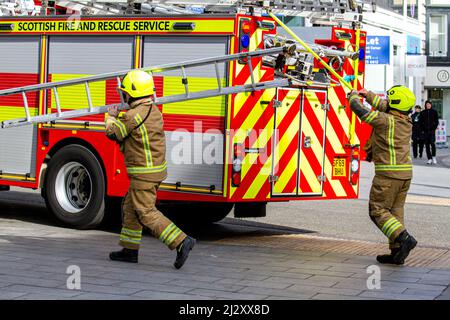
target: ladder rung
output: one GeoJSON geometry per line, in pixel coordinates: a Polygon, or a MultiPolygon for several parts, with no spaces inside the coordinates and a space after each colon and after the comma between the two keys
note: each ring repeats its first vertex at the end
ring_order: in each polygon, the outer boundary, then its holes
{"type": "Polygon", "coordinates": [[[86,94],[87,97],[89,110],[91,111],[93,110],[93,106],[90,92],[89,83],[87,82],[85,82],[85,86],[86,94]]]}
{"type": "Polygon", "coordinates": [[[217,60],[215,63],[215,68],[216,76],[218,84],[218,92],[222,92],[222,86],[221,81],[219,68],[217,60]]]}
{"type": "Polygon", "coordinates": [[[61,109],[59,97],[57,90],[57,88],[55,85],[53,88],[53,92],[55,100],[58,116],[59,115],[61,114],[61,109]]]}
{"type": "Polygon", "coordinates": [[[30,121],[31,116],[30,115],[29,109],[28,102],[26,95],[26,92],[24,91],[23,90],[22,94],[24,105],[26,116],[27,121],[30,121]]]}
{"type": "Polygon", "coordinates": [[[182,78],[182,82],[185,88],[185,91],[186,97],[189,97],[189,93],[188,82],[187,75],[185,69],[185,67],[183,66],[181,66],[182,78]]]}

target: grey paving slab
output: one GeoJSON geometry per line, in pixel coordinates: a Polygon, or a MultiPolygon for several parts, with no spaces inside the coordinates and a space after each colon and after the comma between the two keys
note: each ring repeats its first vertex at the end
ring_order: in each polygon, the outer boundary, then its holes
{"type": "Polygon", "coordinates": [[[259,287],[246,287],[239,291],[239,293],[254,294],[260,294],[262,293],[266,295],[274,296],[278,296],[282,297],[291,298],[299,300],[303,300],[311,298],[312,296],[316,294],[316,292],[310,292],[312,291],[306,292],[301,292],[291,291],[280,289],[269,289],[267,288],[263,290],[259,287]]]}
{"type": "Polygon", "coordinates": [[[0,275],[0,282],[8,282],[16,284],[27,285],[35,286],[48,287],[50,288],[60,286],[62,283],[66,283],[57,280],[27,277],[11,275],[0,275]]]}
{"type": "Polygon", "coordinates": [[[0,264],[2,264],[6,262],[10,262],[19,261],[23,258],[15,256],[13,256],[11,255],[11,251],[5,251],[2,253],[0,253],[0,264]]]}
{"type": "Polygon", "coordinates": [[[103,293],[83,293],[81,294],[67,299],[70,300],[141,300],[142,298],[137,296],[123,295],[119,295],[103,293]]]}
{"type": "Polygon", "coordinates": [[[203,296],[216,298],[219,299],[245,300],[260,300],[264,299],[268,297],[267,293],[264,291],[261,292],[261,294],[247,294],[238,292],[238,293],[234,292],[230,292],[214,290],[204,289],[194,289],[188,292],[190,294],[203,296]]]}
{"type": "Polygon", "coordinates": [[[309,293],[319,293],[336,294],[340,294],[350,296],[355,296],[361,293],[362,289],[343,288],[327,287],[323,287],[311,285],[293,285],[287,289],[288,292],[309,293]]]}
{"type": "Polygon", "coordinates": [[[427,296],[429,295],[435,297],[439,296],[442,294],[442,290],[429,290],[411,289],[407,289],[402,293],[410,295],[419,295],[419,296],[423,295],[427,296]]]}
{"type": "Polygon", "coordinates": [[[235,284],[241,286],[250,286],[262,288],[277,289],[285,289],[297,281],[299,280],[297,279],[292,279],[292,281],[287,283],[271,281],[267,280],[257,281],[248,280],[228,279],[223,279],[216,282],[214,283],[217,284],[235,284]]]}
{"type": "Polygon", "coordinates": [[[415,295],[401,294],[391,293],[379,292],[372,290],[374,291],[365,291],[359,295],[359,297],[368,298],[378,298],[392,300],[432,300],[436,297],[434,296],[422,295],[415,295]]]}
{"type": "Polygon", "coordinates": [[[0,299],[3,300],[8,300],[17,298],[23,296],[27,294],[26,292],[17,292],[11,291],[3,292],[4,291],[0,292],[0,299]]]}
{"type": "Polygon", "coordinates": [[[313,275],[313,276],[309,278],[302,281],[301,283],[304,285],[308,285],[324,287],[331,287],[340,281],[345,278],[339,277],[326,276],[318,275],[313,275]]]}
{"type": "Polygon", "coordinates": [[[211,297],[207,297],[199,295],[189,294],[181,294],[164,292],[152,291],[141,291],[131,296],[136,297],[143,299],[160,300],[170,299],[173,300],[213,300],[213,298],[211,297]]]}
{"type": "Polygon", "coordinates": [[[2,289],[2,291],[7,292],[19,292],[28,293],[43,294],[58,295],[64,297],[72,297],[80,294],[80,292],[75,290],[62,289],[58,288],[51,288],[35,286],[25,285],[12,285],[2,289]]]}
{"type": "Polygon", "coordinates": [[[446,275],[450,276],[450,270],[442,269],[435,269],[431,270],[427,273],[429,274],[446,275]]]}
{"type": "MultiPolygon", "coordinates": [[[[315,295],[310,299],[317,300],[373,300],[371,299],[362,297],[354,296],[348,296],[344,295],[332,294],[319,293],[315,295]]],[[[378,300],[380,299],[375,299],[378,300]]]]}
{"type": "Polygon", "coordinates": [[[126,282],[121,282],[116,284],[115,286],[144,290],[157,291],[175,293],[185,293],[195,288],[193,287],[176,286],[170,285],[165,285],[150,283],[138,282],[134,282],[124,281],[126,282]]]}
{"type": "MultiPolygon", "coordinates": [[[[245,271],[247,272],[235,273],[231,272],[223,273],[219,274],[224,278],[238,279],[253,280],[260,281],[268,278],[273,275],[277,275],[279,273],[274,273],[256,274],[255,275],[253,271],[245,271]]],[[[211,272],[207,272],[201,271],[200,274],[206,276],[217,276],[217,273],[211,272]]]]}
{"type": "Polygon", "coordinates": [[[450,276],[446,275],[426,274],[421,276],[419,281],[418,282],[418,283],[429,284],[446,285],[449,285],[450,283],[450,276]]]}
{"type": "MultiPolygon", "coordinates": [[[[346,272],[352,272],[356,274],[365,274],[367,269],[367,267],[359,268],[361,267],[353,267],[336,265],[325,270],[327,271],[346,272]]],[[[389,268],[389,269],[384,268],[383,266],[378,265],[378,268],[379,266],[382,273],[382,274],[386,275],[390,274],[395,271],[395,269],[393,270],[389,268]]]]}
{"type": "MultiPolygon", "coordinates": [[[[340,289],[352,289],[362,291],[367,290],[367,279],[346,279],[339,281],[335,286],[334,284],[333,288],[340,289]]],[[[402,286],[403,287],[397,286],[392,287],[394,286],[383,285],[383,283],[381,283],[381,287],[383,291],[385,291],[395,293],[399,293],[404,292],[407,288],[408,287],[402,286]]]]}
{"type": "Polygon", "coordinates": [[[410,283],[387,281],[381,281],[382,286],[389,286],[393,287],[397,286],[397,287],[413,289],[424,290],[444,290],[446,286],[440,285],[435,285],[416,283],[410,283]]]}
{"type": "Polygon", "coordinates": [[[315,270],[327,270],[327,269],[332,267],[332,265],[327,263],[315,262],[307,261],[309,262],[302,263],[290,269],[286,270],[286,272],[295,272],[295,270],[299,268],[315,270]]]}
{"type": "Polygon", "coordinates": [[[217,290],[235,292],[239,291],[245,286],[240,283],[238,284],[240,285],[214,282],[216,283],[208,283],[199,281],[185,280],[180,280],[176,279],[169,282],[168,283],[169,285],[178,286],[189,287],[205,289],[217,290]]]}
{"type": "MultiPolygon", "coordinates": [[[[329,269],[323,270],[319,270],[297,267],[293,269],[291,269],[287,272],[283,273],[283,275],[289,276],[293,275],[297,273],[301,274],[320,275],[328,276],[343,277],[350,277],[356,274],[354,273],[356,272],[351,272],[333,271],[329,269]]],[[[358,269],[358,272],[362,271],[358,269]]]]}
{"type": "Polygon", "coordinates": [[[13,300],[70,300],[79,296],[69,297],[63,296],[55,294],[56,295],[51,294],[35,293],[29,293],[16,298],[13,300]]]}
{"type": "Polygon", "coordinates": [[[98,285],[86,283],[81,282],[81,291],[100,293],[114,294],[121,295],[130,295],[138,292],[142,290],[139,288],[130,288],[115,286],[102,285],[98,285]]]}
{"type": "Polygon", "coordinates": [[[263,300],[307,300],[305,299],[307,298],[303,299],[292,297],[275,296],[274,296],[270,296],[263,300]]]}

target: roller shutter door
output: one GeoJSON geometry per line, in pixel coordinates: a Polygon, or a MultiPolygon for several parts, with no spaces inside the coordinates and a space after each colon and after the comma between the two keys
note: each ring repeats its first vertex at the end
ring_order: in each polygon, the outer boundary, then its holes
{"type": "MultiPolygon", "coordinates": [[[[121,36],[55,36],[50,38],[49,45],[49,79],[53,81],[68,80],[91,75],[131,69],[133,61],[133,37],[121,36]]],[[[58,93],[61,106],[63,110],[79,109],[88,107],[88,102],[85,91],[84,85],[59,88],[58,93]]],[[[115,80],[109,80],[92,83],[90,85],[91,96],[94,106],[102,106],[109,103],[118,102],[118,95],[116,91],[117,84],[115,80]]],[[[48,101],[53,113],[56,108],[55,100],[53,96],[48,101]]],[[[99,115],[88,118],[93,121],[102,121],[104,115],[99,115]]]]}
{"type": "MultiPolygon", "coordinates": [[[[24,86],[38,83],[39,63],[39,37],[13,37],[5,36],[0,38],[0,50],[2,58],[2,62],[0,65],[0,90],[3,89],[24,86]]],[[[16,128],[11,128],[0,130],[0,170],[5,174],[30,174],[31,177],[35,177],[36,146],[37,130],[35,126],[30,125],[16,128]]],[[[23,107],[23,101],[21,95],[12,95],[14,96],[0,97],[0,121],[25,117],[25,113],[23,107]]],[[[38,95],[29,93],[27,96],[31,116],[36,115],[38,111],[38,95]]]]}

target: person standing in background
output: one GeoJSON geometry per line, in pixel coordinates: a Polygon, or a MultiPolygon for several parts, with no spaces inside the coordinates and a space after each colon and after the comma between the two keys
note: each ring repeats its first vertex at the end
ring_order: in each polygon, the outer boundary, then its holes
{"type": "Polygon", "coordinates": [[[427,100],[425,103],[425,108],[420,114],[420,126],[424,133],[424,139],[425,147],[427,155],[427,160],[428,158],[427,164],[437,164],[436,157],[436,147],[435,142],[436,138],[435,133],[437,128],[439,124],[438,115],[437,111],[433,109],[431,101],[427,100]]]}
{"type": "Polygon", "coordinates": [[[420,158],[422,158],[424,145],[423,136],[423,132],[420,123],[421,106],[416,104],[415,108],[415,112],[411,115],[411,119],[413,124],[412,134],[413,148],[413,155],[416,160],[418,154],[420,158]]]}

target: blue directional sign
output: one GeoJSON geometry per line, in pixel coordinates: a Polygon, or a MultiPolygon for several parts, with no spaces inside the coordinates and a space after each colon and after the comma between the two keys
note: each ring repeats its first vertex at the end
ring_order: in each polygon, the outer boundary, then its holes
{"type": "Polygon", "coordinates": [[[366,55],[366,64],[380,64],[378,65],[386,64],[390,64],[390,36],[367,36],[366,55]]]}

